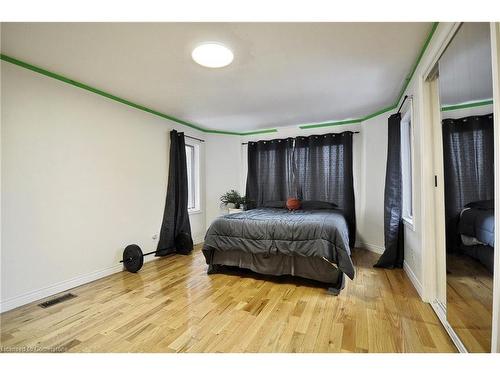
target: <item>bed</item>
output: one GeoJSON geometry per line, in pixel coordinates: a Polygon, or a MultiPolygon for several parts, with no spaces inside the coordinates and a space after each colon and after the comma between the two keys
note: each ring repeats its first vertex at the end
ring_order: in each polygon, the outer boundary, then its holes
{"type": "Polygon", "coordinates": [[[235,266],[268,275],[292,275],[327,283],[329,292],[336,295],[344,288],[344,274],[353,280],[355,271],[351,258],[347,223],[341,211],[334,209],[288,211],[280,208],[258,208],[216,218],[206,233],[203,251],[208,266],[208,273],[217,273],[221,266],[235,266]]]}
{"type": "Polygon", "coordinates": [[[458,231],[460,235],[462,245],[461,250],[468,255],[476,259],[486,267],[491,272],[493,272],[494,246],[494,229],[495,225],[494,220],[494,200],[487,200],[470,203],[464,207],[460,214],[458,225],[458,231]]]}

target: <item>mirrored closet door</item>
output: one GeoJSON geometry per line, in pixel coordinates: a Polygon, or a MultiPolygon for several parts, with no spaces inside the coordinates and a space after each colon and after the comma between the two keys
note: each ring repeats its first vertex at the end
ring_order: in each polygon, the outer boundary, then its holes
{"type": "Polygon", "coordinates": [[[463,23],[439,60],[439,93],[441,109],[442,143],[443,156],[446,241],[446,309],[448,322],[469,352],[490,352],[492,317],[494,243],[494,148],[490,30],[489,23],[463,23]]]}

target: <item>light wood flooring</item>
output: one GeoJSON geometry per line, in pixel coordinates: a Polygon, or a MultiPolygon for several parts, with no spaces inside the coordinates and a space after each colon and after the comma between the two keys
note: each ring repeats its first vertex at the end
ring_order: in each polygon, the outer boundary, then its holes
{"type": "Polygon", "coordinates": [[[447,319],[469,352],[491,352],[493,291],[493,275],[478,261],[466,255],[454,254],[447,254],[447,319]]]}
{"type": "Polygon", "coordinates": [[[176,255],[146,263],[138,274],[121,272],[71,290],[78,297],[45,309],[33,303],[0,315],[1,329],[1,347],[3,351],[131,352],[456,352],[454,347],[430,306],[422,302],[403,270],[385,270],[372,267],[378,256],[365,250],[353,249],[353,257],[357,274],[354,281],[347,280],[346,288],[337,297],[327,294],[324,285],[291,278],[262,277],[249,272],[229,272],[225,274],[207,275],[204,258],[198,246],[190,256],[176,255]]]}

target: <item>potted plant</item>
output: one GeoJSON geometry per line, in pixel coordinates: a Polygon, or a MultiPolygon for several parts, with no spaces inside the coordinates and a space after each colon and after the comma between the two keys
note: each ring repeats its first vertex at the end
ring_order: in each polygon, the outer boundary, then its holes
{"type": "Polygon", "coordinates": [[[245,196],[242,196],[240,200],[240,206],[244,212],[245,211],[249,208],[250,204],[251,206],[252,201],[245,196]]]}
{"type": "Polygon", "coordinates": [[[240,207],[242,201],[242,197],[240,195],[236,190],[232,189],[221,196],[220,200],[223,205],[228,208],[229,212],[229,213],[243,211],[240,207]]]}

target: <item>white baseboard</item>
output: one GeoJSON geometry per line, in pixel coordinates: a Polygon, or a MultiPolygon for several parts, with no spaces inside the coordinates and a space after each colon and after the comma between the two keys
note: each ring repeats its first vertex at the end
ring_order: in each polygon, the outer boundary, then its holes
{"type": "Polygon", "coordinates": [[[193,243],[196,245],[200,244],[204,242],[204,239],[205,233],[201,233],[203,234],[198,234],[193,236],[193,243]]]}
{"type": "Polygon", "coordinates": [[[123,270],[123,264],[118,264],[113,266],[69,279],[37,290],[4,300],[0,302],[0,312],[5,312],[24,305],[65,291],[76,287],[96,280],[123,270]]]}
{"type": "Polygon", "coordinates": [[[363,248],[372,252],[379,254],[383,254],[384,250],[385,252],[385,247],[373,244],[367,243],[359,243],[355,246],[358,247],[363,248]]]}
{"type": "Polygon", "coordinates": [[[414,287],[418,293],[421,299],[422,299],[423,293],[423,288],[421,283],[418,279],[413,271],[406,261],[404,261],[403,266],[403,268],[414,287]]]}
{"type": "MultiPolygon", "coordinates": [[[[27,304],[43,299],[68,290],[113,274],[121,271],[124,269],[122,264],[118,264],[101,270],[95,271],[60,282],[54,284],[34,291],[0,301],[0,313],[2,313],[27,304]]],[[[160,259],[162,258],[152,256],[145,258],[144,263],[160,259]]],[[[193,241],[196,244],[202,243],[204,239],[204,235],[203,237],[194,238],[193,241]]]]}
{"type": "Polygon", "coordinates": [[[468,353],[467,349],[463,344],[458,336],[448,322],[446,316],[446,308],[438,301],[436,300],[430,303],[432,307],[445,329],[452,340],[452,341],[459,351],[461,353],[468,353]]]}
{"type": "MultiPolygon", "coordinates": [[[[102,278],[121,271],[124,269],[122,264],[116,264],[116,265],[103,269],[95,271],[60,282],[54,284],[34,291],[0,301],[0,313],[2,313],[27,304],[46,298],[82,285],[102,278]]],[[[151,256],[144,259],[145,263],[162,258],[151,256]]]]}

